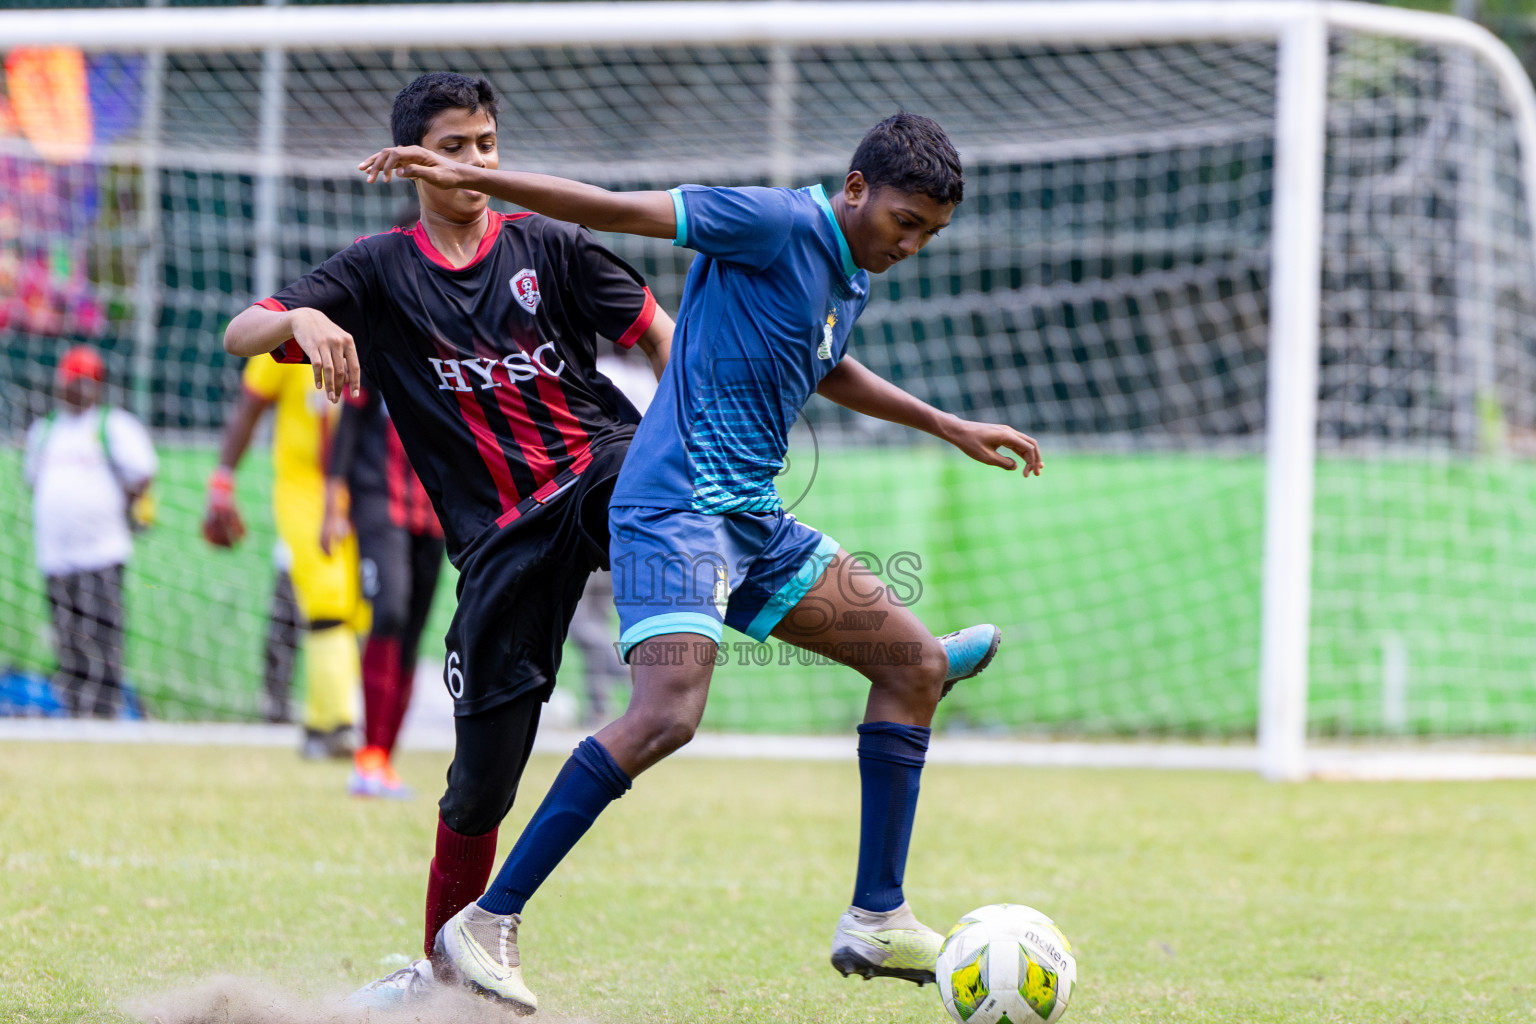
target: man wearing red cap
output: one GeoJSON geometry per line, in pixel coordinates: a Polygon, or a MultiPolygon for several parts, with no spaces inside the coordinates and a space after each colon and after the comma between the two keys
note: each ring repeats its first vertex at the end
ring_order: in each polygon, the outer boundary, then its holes
{"type": "Polygon", "coordinates": [[[146,429],[127,411],[98,404],[106,370],[99,352],[86,345],[67,350],[56,371],[58,410],[32,424],[26,439],[24,474],[33,494],[35,555],[46,581],[60,666],[54,682],[70,714],[112,718],[124,708],[122,570],[131,552],[130,511],[146,491],[157,469],[157,459],[146,429]]]}

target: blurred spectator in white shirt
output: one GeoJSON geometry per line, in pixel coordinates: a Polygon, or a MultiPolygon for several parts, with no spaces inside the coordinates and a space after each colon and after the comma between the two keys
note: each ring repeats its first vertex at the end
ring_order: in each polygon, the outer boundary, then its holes
{"type": "Polygon", "coordinates": [[[69,714],[112,718],[124,710],[123,658],[124,612],[122,597],[123,570],[133,548],[130,527],[157,469],[157,457],[144,426],[127,411],[98,404],[106,371],[100,353],[87,345],[68,350],[59,364],[56,378],[58,409],[32,424],[26,439],[24,475],[33,492],[34,540],[37,565],[46,580],[59,667],[54,683],[69,714]]]}

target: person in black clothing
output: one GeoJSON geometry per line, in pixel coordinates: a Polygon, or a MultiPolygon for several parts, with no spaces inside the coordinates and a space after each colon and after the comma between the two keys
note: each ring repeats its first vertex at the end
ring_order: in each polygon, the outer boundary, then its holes
{"type": "Polygon", "coordinates": [[[361,660],[366,744],[357,751],[348,789],[353,796],[407,799],[412,795],[393,768],[391,758],[411,698],[419,641],[430,611],[444,555],[443,532],[424,489],[411,466],[384,403],[376,391],[366,388],[360,396],[349,399],[339,419],[327,468],[325,513],[320,546],[327,552],[351,528],[357,536],[363,594],[372,604],[372,624],[361,660]]]}
{"type": "MultiPolygon", "coordinates": [[[[497,827],[512,805],[545,701],[552,690],[570,617],[591,570],[607,566],[609,496],[640,415],[595,365],[599,337],[644,351],[658,377],[669,353],[673,320],[659,309],[640,275],[580,227],[532,214],[500,215],[481,193],[417,184],[422,214],[419,224],[358,240],[295,283],[235,316],[225,332],[226,352],[311,363],[316,383],[333,402],[358,391],[363,374],[387,403],[399,437],[442,523],[449,560],[459,569],[458,606],[448,632],[444,681],[455,703],[456,739],[428,882],[424,946],[428,951],[440,926],[483,892],[495,857],[497,827]]],[[[396,97],[390,121],[395,144],[420,145],[449,159],[489,168],[497,165],[497,105],[489,82],[434,72],[414,80],[396,97]]],[[[432,984],[428,961],[418,961],[358,993],[380,1006],[432,984]]]]}

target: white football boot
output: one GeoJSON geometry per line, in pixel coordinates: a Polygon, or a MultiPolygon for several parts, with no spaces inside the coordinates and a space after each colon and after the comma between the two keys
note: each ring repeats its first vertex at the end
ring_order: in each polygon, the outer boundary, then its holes
{"type": "Polygon", "coordinates": [[[523,982],[517,943],[517,931],[522,919],[519,914],[499,915],[486,911],[475,902],[471,902],[440,929],[434,941],[433,962],[441,976],[446,975],[466,987],[521,1014],[533,1014],[537,1008],[537,998],[523,982]]]}
{"type": "Polygon", "coordinates": [[[840,918],[832,941],[831,964],[843,975],[857,974],[868,980],[875,977],[889,977],[916,982],[920,986],[935,981],[936,960],[945,937],[918,921],[907,903],[890,911],[878,913],[851,906],[840,918]]]}

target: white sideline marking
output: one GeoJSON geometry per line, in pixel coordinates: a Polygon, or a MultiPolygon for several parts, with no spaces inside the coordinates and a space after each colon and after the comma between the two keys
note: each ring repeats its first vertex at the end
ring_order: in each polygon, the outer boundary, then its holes
{"type": "Polygon", "coordinates": [[[296,750],[298,743],[298,727],[235,723],[180,723],[74,719],[0,718],[0,741],[84,742],[197,746],[266,747],[293,746],[296,750]]]}
{"type": "Polygon", "coordinates": [[[1312,778],[1336,781],[1475,781],[1536,779],[1536,755],[1485,751],[1432,751],[1308,750],[1308,769],[1312,778]]]}
{"type": "MultiPolygon", "coordinates": [[[[928,758],[933,764],[1221,771],[1257,772],[1258,750],[1253,744],[1193,744],[984,739],[941,736],[933,741],[928,758]]],[[[1306,753],[1310,778],[1337,781],[1463,781],[1536,778],[1536,755],[1506,752],[1312,747],[1306,753]]],[[[297,748],[298,726],[288,725],[0,718],[0,741],[85,742],[155,745],[297,748]]],[[[683,758],[854,762],[857,742],[852,734],[826,736],[702,733],[674,756],[683,758]]],[[[450,723],[420,723],[402,738],[405,750],[451,752],[454,738],[450,723]]],[[[541,730],[534,751],[549,754],[567,754],[587,735],[584,731],[558,728],[541,730]]]]}
{"type": "MultiPolygon", "coordinates": [[[[1253,771],[1257,768],[1257,750],[1251,745],[1239,746],[1025,741],[939,737],[929,751],[930,763],[981,765],[1071,766],[1253,771]]],[[[297,725],[142,722],[78,719],[0,719],[0,741],[92,742],[155,745],[297,748],[299,732],[297,725]]],[[[824,736],[702,733],[673,756],[692,758],[854,762],[857,740],[852,734],[824,736]]],[[[402,748],[421,751],[452,751],[454,739],[451,723],[419,722],[402,736],[402,748]]],[[[542,728],[535,742],[536,753],[567,754],[588,734],[581,730],[542,728]]]]}

